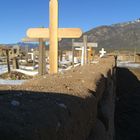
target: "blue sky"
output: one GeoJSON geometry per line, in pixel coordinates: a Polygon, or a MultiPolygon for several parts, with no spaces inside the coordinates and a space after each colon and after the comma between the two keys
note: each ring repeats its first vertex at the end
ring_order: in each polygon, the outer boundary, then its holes
{"type": "MultiPolygon", "coordinates": [[[[130,21],[135,19],[140,18],[140,0],[59,0],[59,26],[62,27],[79,27],[83,29],[83,31],[86,31],[91,29],[92,28],[103,25],[108,25],[120,22],[130,21]]],[[[49,0],[1,0],[0,5],[0,44],[5,43],[13,43],[20,42],[22,37],[26,36],[26,30],[31,27],[39,27],[43,26],[48,27],[49,23],[49,0]]]]}

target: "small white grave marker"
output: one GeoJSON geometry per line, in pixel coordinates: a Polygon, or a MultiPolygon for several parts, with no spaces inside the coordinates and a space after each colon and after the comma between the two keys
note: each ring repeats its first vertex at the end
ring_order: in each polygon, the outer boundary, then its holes
{"type": "MultiPolygon", "coordinates": [[[[75,48],[75,50],[82,51],[81,61],[81,65],[84,65],[84,51],[85,51],[84,47],[80,48],[75,48]]],[[[90,49],[87,49],[87,51],[90,51],[90,49]]]]}
{"type": "Polygon", "coordinates": [[[105,48],[102,48],[100,52],[99,50],[100,56],[100,58],[104,57],[107,52],[103,49],[105,48]]]}

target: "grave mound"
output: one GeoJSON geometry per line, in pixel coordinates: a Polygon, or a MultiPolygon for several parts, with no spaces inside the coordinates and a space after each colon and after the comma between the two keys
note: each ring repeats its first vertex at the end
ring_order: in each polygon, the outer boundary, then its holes
{"type": "Polygon", "coordinates": [[[33,78],[33,76],[26,75],[22,73],[14,71],[13,71],[9,73],[8,72],[0,75],[1,80],[2,79],[13,80],[27,80],[33,78]]]}

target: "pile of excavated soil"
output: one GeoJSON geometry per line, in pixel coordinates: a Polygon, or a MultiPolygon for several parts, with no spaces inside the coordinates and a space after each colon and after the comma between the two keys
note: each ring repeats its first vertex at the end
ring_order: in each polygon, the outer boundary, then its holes
{"type": "Polygon", "coordinates": [[[0,90],[25,90],[29,91],[48,92],[56,92],[62,93],[64,92],[70,94],[78,94],[78,92],[80,92],[84,89],[95,89],[97,84],[96,81],[102,77],[103,75],[107,73],[108,69],[110,69],[111,70],[114,64],[114,60],[111,56],[110,58],[104,58],[99,60],[99,63],[95,64],[91,64],[83,66],[79,66],[63,73],[56,74],[50,75],[47,74],[43,76],[37,76],[30,80],[29,80],[20,86],[0,86],[0,90]],[[73,91],[76,91],[76,93],[73,93],[73,91]],[[94,80],[95,82],[91,82],[94,80]],[[94,76],[94,79],[93,78],[94,76]]]}
{"type": "Polygon", "coordinates": [[[29,76],[19,72],[11,71],[13,72],[1,74],[0,77],[2,79],[15,80],[27,80],[33,78],[32,76],[29,76]]]}
{"type": "Polygon", "coordinates": [[[64,92],[72,94],[74,90],[75,91],[82,91],[82,89],[95,89],[96,87],[96,81],[102,77],[109,69],[111,70],[114,64],[114,59],[104,58],[105,59],[100,59],[100,62],[96,64],[92,64],[86,65],[81,67],[81,66],[75,68],[60,74],[48,75],[41,76],[28,81],[21,86],[19,87],[23,88],[26,87],[26,89],[34,91],[41,91],[45,92],[46,91],[50,91],[55,92],[53,91],[61,92],[65,91],[64,92]],[[94,78],[95,82],[92,82],[94,78]]]}
{"type": "Polygon", "coordinates": [[[97,104],[100,97],[101,99],[101,95],[100,88],[102,91],[102,86],[99,85],[104,82],[105,78],[110,71],[110,74],[114,64],[114,59],[108,58],[104,58],[106,59],[101,59],[99,63],[90,65],[86,65],[82,67],[78,67],[67,72],[62,74],[58,74],[50,75],[40,76],[28,81],[24,84],[20,86],[0,86],[0,140],[51,140],[55,139],[62,140],[85,140],[91,129],[95,124],[97,116],[97,104]],[[99,91],[97,93],[95,88],[100,87],[99,91]]]}
{"type": "Polygon", "coordinates": [[[118,68],[117,71],[117,93],[116,110],[115,117],[116,135],[116,140],[140,140],[140,69],[132,69],[122,68],[118,68]]]}

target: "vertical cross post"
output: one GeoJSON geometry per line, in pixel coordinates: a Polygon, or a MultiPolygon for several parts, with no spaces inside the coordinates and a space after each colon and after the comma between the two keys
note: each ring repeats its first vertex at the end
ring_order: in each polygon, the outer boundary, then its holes
{"type": "Polygon", "coordinates": [[[18,59],[16,54],[17,52],[17,48],[15,48],[13,47],[11,51],[12,51],[12,59],[13,69],[19,69],[18,59]]]}
{"type": "Polygon", "coordinates": [[[27,64],[28,62],[28,57],[29,47],[27,46],[25,46],[25,57],[27,64]]]}
{"type": "Polygon", "coordinates": [[[10,73],[11,72],[9,59],[9,50],[8,49],[4,50],[6,51],[6,55],[7,63],[8,73],[10,73]]]}
{"type": "Polygon", "coordinates": [[[50,74],[57,73],[58,69],[58,1],[56,0],[52,0],[54,1],[50,1],[50,24],[49,28],[50,40],[49,56],[50,66],[50,74]]]}
{"type": "Polygon", "coordinates": [[[43,39],[39,39],[39,75],[43,75],[46,74],[46,54],[45,41],[44,43],[43,39]]]}
{"type": "Polygon", "coordinates": [[[93,54],[92,49],[93,48],[89,47],[88,56],[88,62],[89,64],[92,60],[93,54]]]}
{"type": "Polygon", "coordinates": [[[83,46],[84,52],[83,50],[84,53],[83,55],[84,57],[83,61],[84,60],[83,64],[87,64],[87,35],[84,35],[83,38],[84,48],[83,46]]]}
{"type": "MultiPolygon", "coordinates": [[[[74,46],[72,45],[72,67],[74,67],[74,46]]],[[[74,40],[73,38],[72,40],[72,44],[73,44],[74,40]]]]}

